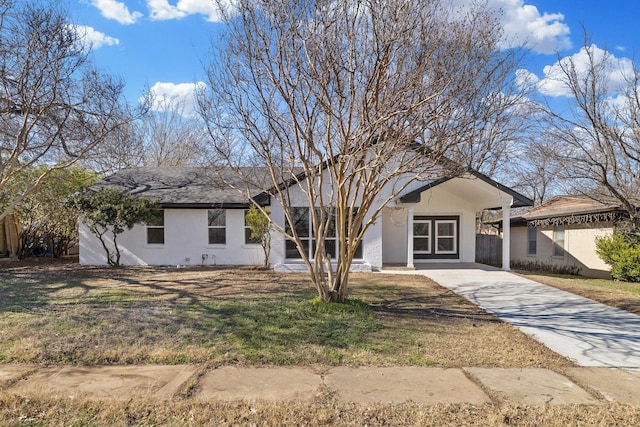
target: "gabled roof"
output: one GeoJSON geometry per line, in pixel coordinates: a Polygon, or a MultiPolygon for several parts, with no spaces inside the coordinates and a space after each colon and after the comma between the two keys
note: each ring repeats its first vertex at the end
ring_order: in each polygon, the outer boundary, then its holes
{"type": "MultiPolygon", "coordinates": [[[[531,206],[534,204],[532,200],[510,188],[499,183],[485,175],[473,169],[467,169],[465,173],[473,176],[507,194],[513,197],[513,201],[512,208],[531,206]]],[[[447,176],[427,182],[422,186],[401,196],[399,200],[403,203],[418,203],[423,192],[442,184],[456,177],[457,176],[447,176]]],[[[499,210],[499,206],[494,208],[499,210]]]]}
{"type": "MultiPolygon", "coordinates": [[[[138,195],[156,200],[165,208],[245,208],[250,206],[249,199],[236,188],[242,189],[245,185],[232,170],[216,170],[198,167],[139,167],[120,170],[91,186],[90,190],[99,190],[105,188],[118,188],[130,194],[138,195]]],[[[266,168],[251,168],[244,171],[256,177],[256,182],[268,182],[266,168]]],[[[263,194],[263,189],[255,187],[250,189],[251,196],[257,196],[263,194]]],[[[262,197],[259,203],[269,204],[269,197],[262,197]]]]}

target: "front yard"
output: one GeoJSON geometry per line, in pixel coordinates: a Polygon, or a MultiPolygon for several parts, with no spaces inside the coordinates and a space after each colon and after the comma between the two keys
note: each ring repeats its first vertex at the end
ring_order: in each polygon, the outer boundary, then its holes
{"type": "Polygon", "coordinates": [[[558,368],[571,364],[510,326],[499,321],[458,296],[423,277],[370,274],[353,274],[351,304],[328,306],[317,301],[305,275],[281,274],[250,269],[201,268],[185,269],[153,267],[112,269],[80,266],[74,263],[27,265],[18,263],[0,271],[0,363],[16,362],[89,365],[93,364],[190,363],[261,365],[340,365],[490,366],[513,367],[538,366],[558,368]]]}
{"type": "MultiPolygon", "coordinates": [[[[286,275],[249,269],[101,268],[80,266],[72,263],[0,263],[0,363],[89,364],[197,363],[207,369],[222,365],[402,365],[456,367],[540,367],[560,371],[572,364],[513,328],[424,277],[375,274],[353,274],[351,304],[326,306],[317,302],[305,275],[286,275]]],[[[0,425],[17,426],[91,425],[96,426],[199,426],[258,425],[325,426],[441,425],[496,426],[637,425],[640,415],[638,407],[617,404],[557,406],[530,406],[496,403],[481,405],[422,405],[417,403],[361,405],[340,402],[326,392],[310,402],[273,403],[265,402],[201,402],[182,397],[167,401],[136,399],[125,402],[42,396],[24,398],[0,390],[0,425]]]]}

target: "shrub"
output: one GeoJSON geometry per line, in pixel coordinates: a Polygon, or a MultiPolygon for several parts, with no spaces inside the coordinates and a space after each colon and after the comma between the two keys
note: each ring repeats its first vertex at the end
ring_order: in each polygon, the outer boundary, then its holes
{"type": "Polygon", "coordinates": [[[581,268],[575,265],[559,265],[537,261],[528,261],[516,260],[511,263],[511,268],[515,270],[522,270],[534,272],[544,272],[554,274],[580,275],[581,268]]]}
{"type": "Polygon", "coordinates": [[[597,253],[604,262],[611,266],[611,274],[614,279],[633,282],[640,282],[640,238],[620,232],[616,232],[611,235],[596,239],[596,247],[597,253]]]}

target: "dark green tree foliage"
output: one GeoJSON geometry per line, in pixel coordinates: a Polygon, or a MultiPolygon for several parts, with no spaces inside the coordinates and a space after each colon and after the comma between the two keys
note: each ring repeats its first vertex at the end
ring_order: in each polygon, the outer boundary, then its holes
{"type": "Polygon", "coordinates": [[[108,264],[114,266],[120,266],[120,252],[117,241],[117,236],[128,230],[132,229],[134,225],[148,222],[153,218],[158,208],[156,201],[128,194],[116,189],[103,189],[98,191],[88,191],[77,195],[71,199],[70,204],[79,211],[84,222],[99,239],[105,251],[108,264]],[[108,237],[112,239],[108,242],[108,237]]]}
{"type": "MultiPolygon", "coordinates": [[[[20,238],[21,244],[19,256],[22,258],[49,253],[54,257],[58,257],[64,254],[69,247],[77,243],[78,237],[77,227],[78,213],[74,208],[66,203],[69,197],[96,181],[96,174],[78,167],[52,170],[46,177],[43,184],[27,195],[14,209],[21,225],[20,238]]],[[[21,193],[34,179],[42,174],[49,166],[40,165],[26,169],[13,180],[15,193],[21,193]]]]}
{"type": "Polygon", "coordinates": [[[611,274],[614,279],[633,282],[640,282],[640,239],[637,235],[626,234],[618,231],[611,235],[596,239],[597,253],[604,262],[611,266],[611,274]]]}

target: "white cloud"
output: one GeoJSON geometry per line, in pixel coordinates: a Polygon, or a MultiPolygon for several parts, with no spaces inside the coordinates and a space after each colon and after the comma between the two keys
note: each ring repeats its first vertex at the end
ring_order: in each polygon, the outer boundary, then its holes
{"type": "Polygon", "coordinates": [[[594,64],[606,59],[606,66],[604,70],[608,92],[613,93],[619,90],[627,84],[626,76],[632,75],[633,67],[633,62],[627,58],[617,58],[612,54],[592,44],[590,46],[581,48],[579,52],[564,58],[552,65],[545,66],[543,70],[544,76],[537,84],[537,88],[542,94],[555,97],[564,96],[571,96],[571,92],[564,82],[562,68],[563,64],[565,67],[571,61],[574,65],[578,76],[583,75],[589,68],[589,54],[592,55],[594,64]]]}
{"type": "MultiPolygon", "coordinates": [[[[558,51],[571,48],[570,29],[568,25],[564,23],[564,15],[557,13],[540,12],[536,6],[525,4],[525,0],[486,0],[486,7],[496,14],[502,25],[504,32],[500,47],[507,48],[520,46],[524,44],[537,53],[549,54],[558,51]]],[[[453,0],[454,7],[462,12],[478,3],[471,0],[453,0]]]]}
{"type": "MultiPolygon", "coordinates": [[[[199,14],[206,16],[206,19],[211,22],[219,22],[221,19],[220,11],[215,0],[180,0],[174,5],[170,4],[168,0],[147,0],[147,4],[150,10],[151,19],[158,20],[180,19],[188,15],[199,14]]],[[[223,2],[225,6],[229,6],[233,0],[228,0],[223,2]]]]}
{"type": "Polygon", "coordinates": [[[515,75],[516,73],[516,78],[515,82],[519,89],[525,89],[538,84],[539,80],[538,76],[536,76],[533,72],[523,69],[517,69],[515,75]]]}
{"type": "Polygon", "coordinates": [[[569,37],[570,31],[569,26],[563,22],[565,16],[560,13],[540,13],[536,6],[524,4],[524,0],[492,0],[493,4],[502,8],[503,14],[501,19],[504,27],[503,47],[517,46],[524,43],[536,52],[546,54],[570,48],[572,44],[569,37]]]}
{"type": "Polygon", "coordinates": [[[77,34],[81,41],[83,45],[89,48],[97,49],[103,46],[110,46],[119,45],[119,40],[116,38],[108,36],[105,34],[94,29],[93,27],[81,25],[72,25],[71,27],[77,34]]]}
{"type": "Polygon", "coordinates": [[[92,0],[92,5],[99,9],[102,15],[106,18],[115,20],[121,24],[126,25],[133,24],[144,15],[138,11],[130,12],[125,4],[116,0],[92,0]]]}
{"type": "Polygon", "coordinates": [[[195,115],[196,109],[196,91],[205,87],[205,83],[201,82],[191,83],[156,82],[150,89],[149,93],[152,96],[153,102],[151,109],[157,111],[162,111],[167,109],[167,107],[176,108],[181,110],[182,115],[187,116],[191,116],[195,115]]]}

